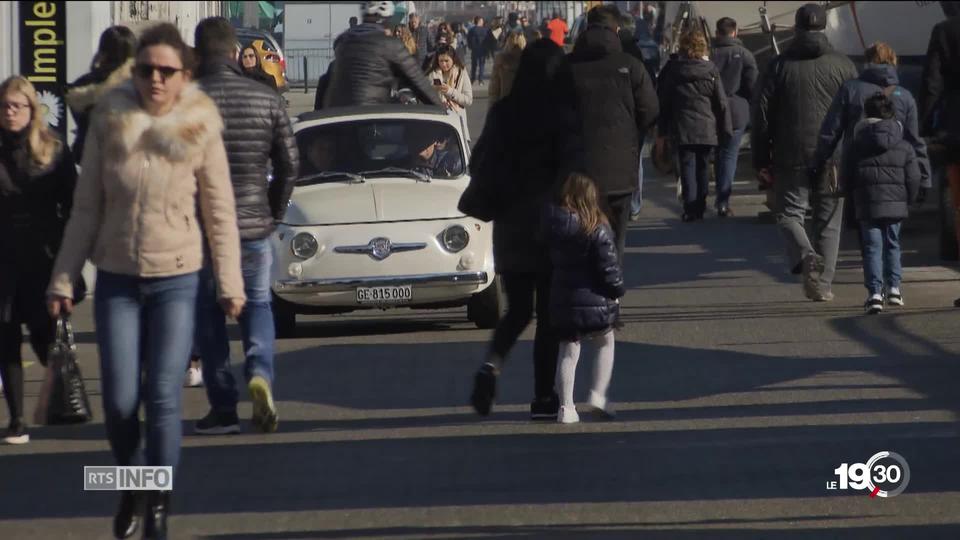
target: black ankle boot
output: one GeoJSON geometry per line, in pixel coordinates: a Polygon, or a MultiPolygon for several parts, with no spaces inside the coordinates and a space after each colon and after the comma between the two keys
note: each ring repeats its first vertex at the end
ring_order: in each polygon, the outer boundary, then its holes
{"type": "Polygon", "coordinates": [[[114,518],[113,525],[114,538],[121,539],[129,538],[135,534],[139,528],[143,513],[143,509],[144,497],[142,492],[134,491],[122,491],[119,508],[114,518]]]}
{"type": "Polygon", "coordinates": [[[167,540],[167,518],[169,511],[170,495],[171,491],[157,491],[148,493],[144,525],[144,538],[154,540],[167,540]]]}

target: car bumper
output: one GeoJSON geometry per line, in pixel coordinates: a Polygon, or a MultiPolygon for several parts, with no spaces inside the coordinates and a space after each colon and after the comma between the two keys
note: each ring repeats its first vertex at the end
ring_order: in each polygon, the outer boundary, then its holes
{"type": "Polygon", "coordinates": [[[273,292],[280,298],[292,304],[328,308],[344,308],[349,309],[431,306],[440,303],[466,301],[489,286],[492,280],[491,274],[485,271],[389,276],[357,277],[316,279],[285,279],[273,281],[273,292]],[[413,296],[409,301],[395,304],[371,304],[359,305],[356,299],[356,289],[360,287],[379,287],[411,285],[413,296]]]}

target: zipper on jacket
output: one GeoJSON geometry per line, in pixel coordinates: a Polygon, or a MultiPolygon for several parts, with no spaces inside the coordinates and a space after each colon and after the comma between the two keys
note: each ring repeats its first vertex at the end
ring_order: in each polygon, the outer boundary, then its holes
{"type": "Polygon", "coordinates": [[[143,221],[146,211],[146,202],[144,198],[146,191],[143,184],[146,173],[150,166],[149,158],[145,156],[140,172],[138,182],[138,202],[140,209],[138,220],[138,229],[134,237],[134,245],[138,274],[142,270],[141,249],[141,242],[143,231],[143,221]]]}

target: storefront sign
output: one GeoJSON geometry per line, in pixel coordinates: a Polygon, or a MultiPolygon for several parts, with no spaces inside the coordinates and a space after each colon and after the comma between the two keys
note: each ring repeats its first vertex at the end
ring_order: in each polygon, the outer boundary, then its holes
{"type": "Polygon", "coordinates": [[[67,130],[66,111],[63,98],[63,94],[66,83],[66,2],[19,1],[20,74],[33,83],[37,90],[40,103],[44,110],[47,123],[55,130],[65,137],[67,130]]]}

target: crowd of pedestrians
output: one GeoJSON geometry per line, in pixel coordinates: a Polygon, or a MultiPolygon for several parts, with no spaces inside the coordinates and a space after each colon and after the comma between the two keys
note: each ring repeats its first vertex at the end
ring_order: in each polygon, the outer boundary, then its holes
{"type": "MultiPolygon", "coordinates": [[[[712,48],[700,30],[682,35],[677,52],[662,68],[649,54],[651,12],[624,15],[612,4],[592,8],[568,55],[569,28],[559,13],[535,30],[521,16],[464,26],[439,26],[433,35],[415,15],[403,26],[389,28],[393,2],[367,2],[361,19],[335,41],[336,58],[317,86],[317,108],[391,103],[403,91],[458,116],[469,141],[466,110],[473,102],[473,81],[483,82],[486,57],[494,56],[490,110],[470,162],[471,184],[460,204],[468,213],[493,222],[493,251],[508,303],[474,379],[470,402],[480,416],[491,414],[508,357],[522,331],[535,319],[533,396],[529,416],[572,424],[580,419],[572,393],[582,342],[591,342],[596,352],[588,408],[604,419],[615,415],[608,395],[620,316],[627,223],[638,211],[644,141],[655,129],[658,153],[670,147],[681,179],[684,223],[705,218],[712,156],[718,216],[731,216],[730,198],[741,140],[749,126],[756,176],[775,193],[774,213],[788,253],[788,270],[800,275],[809,300],[830,302],[846,200],[858,225],[869,314],[903,304],[900,231],[912,205],[932,186],[926,136],[946,150],[947,174],[960,218],[960,84],[954,54],[960,45],[960,20],[948,20],[933,29],[919,102],[898,82],[896,52],[884,42],[868,47],[861,73],[825,37],[826,11],[811,3],[796,11],[796,37],[759,75],[756,62],[737,37],[736,20],[719,19],[712,48]],[[812,231],[805,226],[807,207],[812,211],[812,231]],[[468,48],[472,61],[468,70],[462,52],[468,48]]],[[[26,444],[22,357],[23,325],[39,360],[46,366],[56,318],[67,316],[84,297],[82,267],[88,259],[97,266],[97,293],[93,304],[107,437],[117,465],[179,466],[183,372],[189,357],[200,357],[210,410],[193,425],[197,434],[239,433],[237,384],[231,371],[227,319],[237,319],[243,341],[245,382],[253,403],[252,424],[263,433],[278,430],[279,414],[274,398],[274,333],[269,279],[273,260],[268,238],[284,215],[299,169],[298,150],[283,101],[252,47],[240,48],[229,20],[213,17],[199,23],[192,50],[172,24],[159,24],[139,36],[122,26],[105,30],[89,72],[67,88],[67,99],[79,127],[73,150],[48,128],[33,84],[18,75],[0,83],[0,376],[10,417],[5,443],[26,444]]],[[[147,538],[165,538],[171,492],[124,492],[112,526],[116,538],[128,538],[142,528],[147,538]]],[[[47,369],[34,421],[43,424],[52,371],[47,369]]]]}

